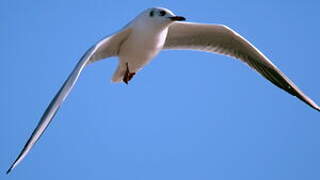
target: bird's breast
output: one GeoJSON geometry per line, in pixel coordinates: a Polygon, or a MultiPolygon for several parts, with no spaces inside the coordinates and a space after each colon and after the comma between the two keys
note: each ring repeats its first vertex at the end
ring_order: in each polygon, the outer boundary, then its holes
{"type": "Polygon", "coordinates": [[[120,49],[119,54],[120,61],[128,62],[130,67],[135,70],[133,71],[137,71],[140,69],[159,53],[163,46],[166,38],[167,32],[168,31],[162,31],[164,32],[156,33],[155,33],[132,32],[132,33],[125,42],[121,45],[120,49]]]}

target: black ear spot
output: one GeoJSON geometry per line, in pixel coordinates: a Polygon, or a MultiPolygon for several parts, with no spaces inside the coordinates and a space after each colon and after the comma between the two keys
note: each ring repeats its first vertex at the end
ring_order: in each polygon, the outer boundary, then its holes
{"type": "Polygon", "coordinates": [[[167,13],[163,10],[162,10],[159,12],[161,17],[162,16],[163,16],[167,13]]]}
{"type": "Polygon", "coordinates": [[[150,17],[153,17],[154,15],[154,11],[151,11],[149,14],[150,17]]]}

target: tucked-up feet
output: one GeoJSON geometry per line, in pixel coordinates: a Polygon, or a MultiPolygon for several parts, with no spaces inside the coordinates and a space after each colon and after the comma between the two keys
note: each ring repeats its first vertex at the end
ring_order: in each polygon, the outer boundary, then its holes
{"type": "Polygon", "coordinates": [[[128,63],[126,63],[127,68],[123,78],[123,82],[127,84],[128,84],[128,83],[136,73],[134,72],[130,72],[129,69],[128,63]]]}

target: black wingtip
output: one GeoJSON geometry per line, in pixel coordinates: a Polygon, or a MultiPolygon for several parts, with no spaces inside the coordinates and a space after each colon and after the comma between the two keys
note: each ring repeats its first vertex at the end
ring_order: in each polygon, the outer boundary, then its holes
{"type": "Polygon", "coordinates": [[[16,167],[16,163],[17,159],[10,167],[6,172],[6,174],[8,174],[16,167]]]}
{"type": "Polygon", "coordinates": [[[14,167],[10,167],[6,172],[6,174],[9,174],[13,168],[14,167]]]}
{"type": "Polygon", "coordinates": [[[319,106],[315,103],[313,101],[313,104],[307,104],[309,105],[314,109],[318,111],[319,113],[320,111],[320,106],[319,106]]]}

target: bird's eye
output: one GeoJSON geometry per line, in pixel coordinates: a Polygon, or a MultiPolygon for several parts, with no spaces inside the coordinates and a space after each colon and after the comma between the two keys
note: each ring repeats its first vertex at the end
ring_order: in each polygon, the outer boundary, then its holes
{"type": "Polygon", "coordinates": [[[158,12],[160,13],[160,16],[164,16],[166,13],[166,12],[162,10],[163,11],[158,12]]]}
{"type": "Polygon", "coordinates": [[[153,17],[154,15],[154,11],[151,11],[149,14],[150,17],[153,17]]]}

